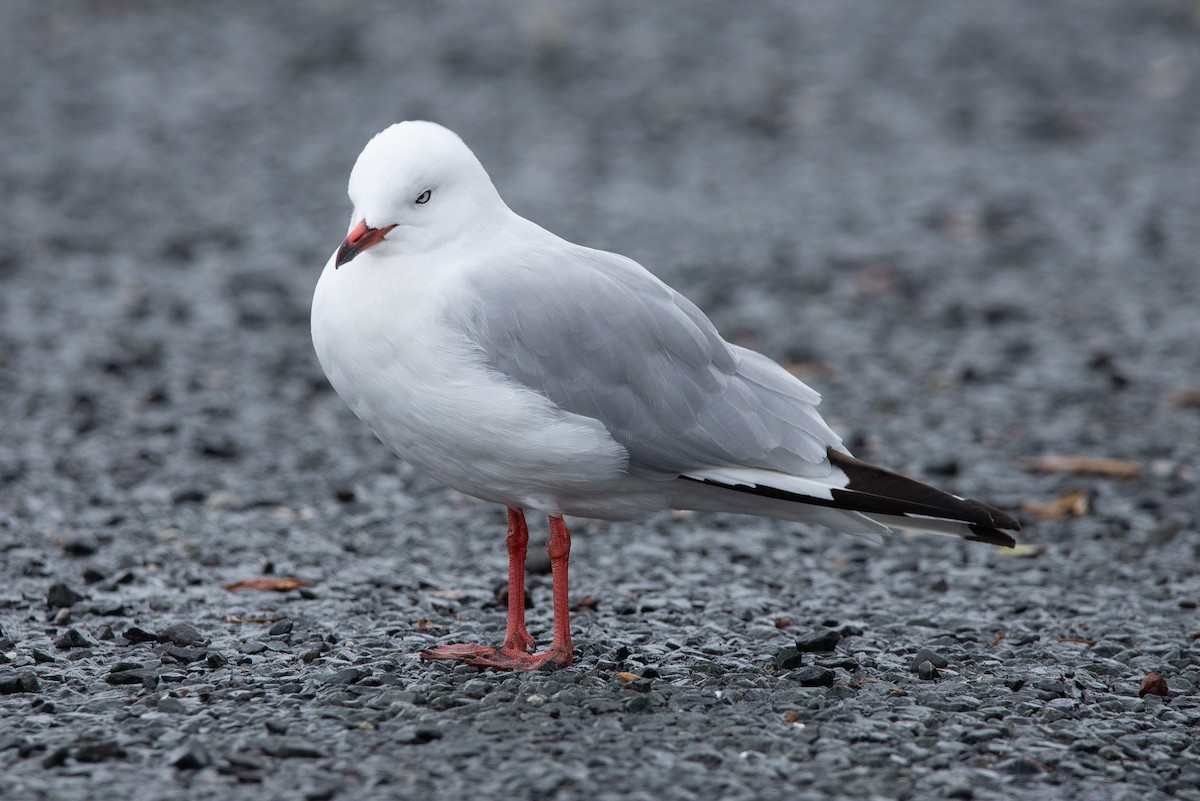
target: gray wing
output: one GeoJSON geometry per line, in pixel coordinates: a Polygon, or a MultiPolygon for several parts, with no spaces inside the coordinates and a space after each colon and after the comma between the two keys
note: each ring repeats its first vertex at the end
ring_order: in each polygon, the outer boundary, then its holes
{"type": "Polygon", "coordinates": [[[548,247],[524,253],[519,262],[491,265],[468,278],[466,300],[450,312],[495,370],[538,392],[569,412],[599,420],[629,453],[631,472],[677,474],[702,467],[751,466],[801,475],[827,475],[826,447],[841,443],[816,412],[819,395],[763,355],[726,343],[700,309],[627,258],[562,242],[560,247],[548,247]]]}

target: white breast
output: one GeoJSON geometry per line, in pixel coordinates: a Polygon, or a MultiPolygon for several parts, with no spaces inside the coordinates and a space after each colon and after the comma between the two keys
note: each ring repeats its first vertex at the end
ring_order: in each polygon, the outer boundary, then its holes
{"type": "Polygon", "coordinates": [[[598,422],[561,411],[542,395],[517,385],[489,368],[464,334],[447,326],[441,311],[454,301],[455,264],[405,263],[404,259],[380,258],[368,251],[339,269],[327,264],[317,285],[312,308],[312,336],[317,355],[331,384],[356,414],[391,450],[444,484],[485,500],[553,514],[571,510],[578,498],[614,492],[625,483],[626,453],[598,422]]]}

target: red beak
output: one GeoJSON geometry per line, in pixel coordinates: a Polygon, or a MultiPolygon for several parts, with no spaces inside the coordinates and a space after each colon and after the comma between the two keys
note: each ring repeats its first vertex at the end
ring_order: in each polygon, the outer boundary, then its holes
{"type": "Polygon", "coordinates": [[[395,227],[395,224],[380,228],[370,228],[363,219],[351,230],[337,251],[335,262],[335,269],[355,258],[357,255],[384,240],[386,234],[395,227]]]}

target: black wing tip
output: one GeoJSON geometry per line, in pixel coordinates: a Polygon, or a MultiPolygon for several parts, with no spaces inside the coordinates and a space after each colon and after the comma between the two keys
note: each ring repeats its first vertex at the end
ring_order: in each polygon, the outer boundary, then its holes
{"type": "Polygon", "coordinates": [[[999,528],[991,527],[985,527],[972,524],[970,528],[972,535],[964,538],[969,541],[980,542],[1011,549],[1017,547],[1017,542],[1014,537],[999,528]]]}
{"type": "Polygon", "coordinates": [[[893,471],[870,464],[830,447],[826,451],[832,465],[844,472],[849,480],[846,489],[870,494],[880,500],[883,506],[893,506],[893,508],[875,510],[902,516],[913,514],[941,516],[967,524],[972,534],[965,539],[1011,548],[1016,546],[1016,540],[1007,531],[1019,531],[1021,526],[1015,517],[997,508],[976,500],[959,498],[893,471]]]}

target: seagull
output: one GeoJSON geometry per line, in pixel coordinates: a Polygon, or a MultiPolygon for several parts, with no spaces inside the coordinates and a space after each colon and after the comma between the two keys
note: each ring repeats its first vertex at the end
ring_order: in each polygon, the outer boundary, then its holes
{"type": "Polygon", "coordinates": [[[953,495],[853,457],[816,410],[821,396],[770,358],[725,340],[699,308],[630,258],[568,242],[508,209],[478,158],[454,132],[429,121],[405,121],[372,137],[354,165],[347,189],[354,208],[347,236],[322,270],[311,307],[311,332],[316,354],[331,385],[356,415],[396,454],[447,487],[507,508],[508,596],[507,629],[503,645],[451,644],[420,652],[423,660],[452,660],[492,669],[523,670],[568,666],[573,656],[568,597],[570,535],[563,516],[616,520],[638,519],[665,509],[739,513],[814,524],[875,539],[896,529],[932,532],[1012,548],[1019,523],[1007,513],[977,501],[953,495]],[[548,516],[553,590],[553,633],[549,650],[537,654],[525,622],[525,562],[528,539],[526,512],[548,516]]]}

